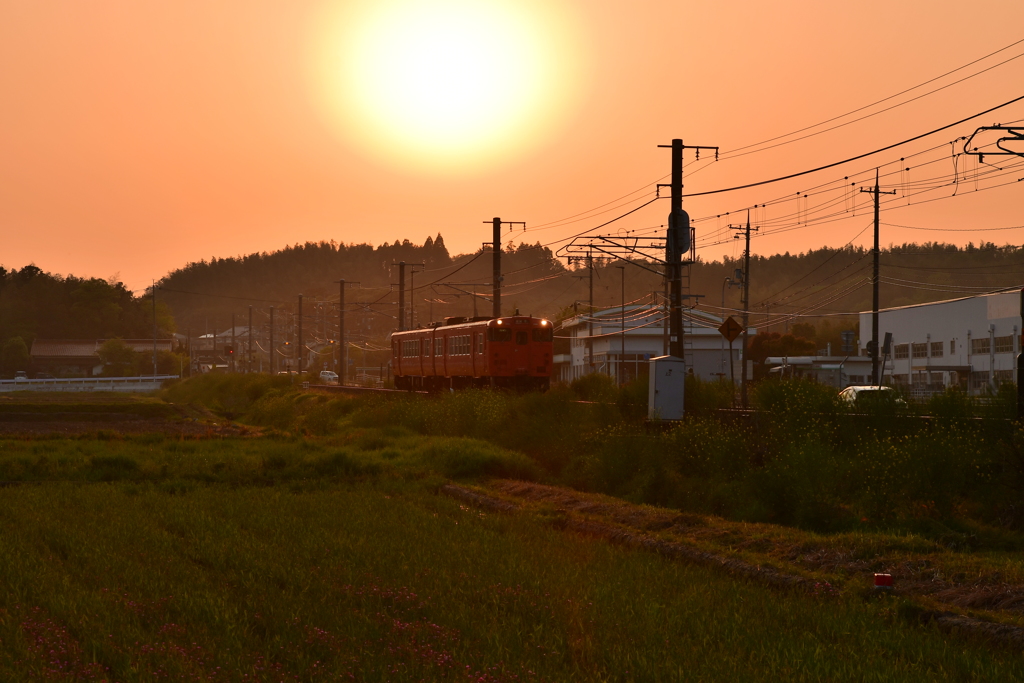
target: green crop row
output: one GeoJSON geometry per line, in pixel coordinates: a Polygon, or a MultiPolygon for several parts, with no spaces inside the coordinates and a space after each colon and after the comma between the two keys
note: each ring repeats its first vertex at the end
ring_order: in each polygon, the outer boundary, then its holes
{"type": "Polygon", "coordinates": [[[810,594],[778,592],[698,568],[570,535],[526,518],[487,514],[431,494],[417,483],[386,479],[357,483],[351,479],[325,489],[297,491],[282,486],[230,487],[201,483],[187,491],[169,491],[147,481],[81,485],[56,483],[8,488],[0,499],[0,680],[9,681],[486,681],[840,681],[1019,680],[1024,674],[1019,656],[907,623],[900,602],[837,595],[826,583],[810,594]]]}

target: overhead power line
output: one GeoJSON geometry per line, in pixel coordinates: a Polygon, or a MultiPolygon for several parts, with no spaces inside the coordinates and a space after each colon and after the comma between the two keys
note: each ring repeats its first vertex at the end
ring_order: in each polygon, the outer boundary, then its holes
{"type": "Polygon", "coordinates": [[[1006,102],[957,121],[893,144],[842,160],[818,167],[795,173],[767,180],[714,190],[683,194],[682,197],[693,197],[717,194],[765,185],[807,175],[865,158],[924,138],[956,126],[1015,103],[1024,100],[1024,94],[1006,102]]]}

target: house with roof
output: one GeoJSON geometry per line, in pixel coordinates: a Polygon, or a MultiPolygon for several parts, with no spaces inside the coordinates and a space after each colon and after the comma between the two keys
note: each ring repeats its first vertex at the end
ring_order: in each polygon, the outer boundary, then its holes
{"type": "MultiPolygon", "coordinates": [[[[33,373],[45,372],[58,377],[87,377],[100,375],[104,368],[98,352],[107,339],[35,339],[30,350],[30,362],[33,373]]],[[[157,351],[172,351],[174,340],[168,339],[124,339],[124,343],[138,353],[152,353],[155,347],[157,351]]]]}
{"type": "MultiPolygon", "coordinates": [[[[636,304],[600,310],[590,314],[581,314],[563,321],[555,337],[569,340],[569,352],[554,355],[553,380],[570,382],[589,373],[602,372],[625,383],[639,376],[647,376],[650,358],[668,355],[669,339],[668,316],[663,305],[636,304]]],[[[723,318],[695,309],[683,309],[684,357],[688,370],[704,380],[729,379],[734,372],[736,384],[741,380],[743,359],[742,338],[736,339],[731,346],[718,329],[723,324],[723,318]]],[[[748,327],[749,336],[757,333],[755,327],[748,327]]]]}

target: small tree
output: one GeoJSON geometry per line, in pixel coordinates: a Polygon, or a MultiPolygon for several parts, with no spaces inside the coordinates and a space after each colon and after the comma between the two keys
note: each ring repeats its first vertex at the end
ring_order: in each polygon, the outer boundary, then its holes
{"type": "Polygon", "coordinates": [[[27,370],[29,363],[29,351],[24,339],[18,335],[7,340],[4,344],[1,353],[2,355],[2,364],[4,373],[13,376],[14,371],[27,370]]]}
{"type": "Polygon", "coordinates": [[[134,376],[138,353],[120,338],[114,338],[106,341],[101,345],[97,353],[104,367],[101,375],[109,377],[115,377],[134,376]]]}

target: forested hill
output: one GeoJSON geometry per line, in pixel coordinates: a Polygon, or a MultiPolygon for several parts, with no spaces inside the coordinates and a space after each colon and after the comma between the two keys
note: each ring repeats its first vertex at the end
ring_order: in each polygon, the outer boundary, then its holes
{"type": "MultiPolygon", "coordinates": [[[[349,281],[346,308],[368,339],[381,337],[396,326],[398,261],[425,265],[407,268],[408,301],[419,324],[453,315],[487,315],[490,311],[491,253],[483,251],[451,258],[440,235],[419,246],[407,241],[373,247],[368,244],[307,243],[272,252],[192,263],[160,280],[157,297],[172,308],[179,330],[190,329],[195,333],[229,328],[232,312],[238,325],[245,325],[249,305],[253,305],[255,325],[266,323],[270,305],[283,315],[295,312],[298,293],[304,295],[304,318],[326,326],[336,313],[339,278],[349,281]]],[[[814,321],[813,316],[826,315],[847,328],[855,324],[855,316],[835,317],[871,308],[871,255],[869,250],[851,247],[840,249],[825,248],[798,254],[752,256],[750,286],[751,324],[781,332],[787,323],[814,321]]],[[[1024,249],[1015,246],[971,245],[963,248],[935,243],[894,245],[881,250],[881,304],[890,307],[959,297],[1024,284],[1024,249]]],[[[589,274],[586,268],[568,267],[543,246],[525,244],[503,255],[503,310],[555,317],[589,301],[589,274]]],[[[659,276],[634,265],[620,271],[614,263],[595,258],[594,301],[598,308],[621,304],[621,276],[625,275],[626,302],[647,299],[664,288],[659,276]]],[[[724,298],[725,309],[740,309],[740,287],[725,283],[743,263],[729,259],[692,265],[689,292],[702,295],[697,306],[712,313],[720,312],[724,298]]]]}
{"type": "MultiPolygon", "coordinates": [[[[105,338],[150,338],[153,334],[152,301],[148,296],[136,297],[120,283],[98,279],[50,274],[33,265],[27,265],[19,270],[0,268],[0,375],[9,376],[16,370],[25,370],[28,364],[28,353],[33,341],[38,338],[100,339],[105,338]]],[[[162,306],[158,306],[158,335],[168,337],[174,330],[170,315],[162,306]]]]}
{"type": "MultiPolygon", "coordinates": [[[[418,246],[407,240],[379,246],[326,242],[297,244],[272,253],[263,253],[191,263],[159,280],[157,296],[172,309],[180,329],[198,333],[229,328],[233,313],[237,325],[246,325],[249,305],[254,309],[254,326],[267,323],[271,305],[282,315],[295,314],[298,294],[303,294],[304,317],[310,323],[336,315],[340,279],[346,280],[347,311],[367,318],[354,321],[369,330],[371,337],[384,335],[396,326],[399,275],[399,262],[405,261],[408,304],[414,308],[417,323],[454,315],[472,315],[475,303],[479,315],[489,314],[492,260],[490,251],[451,257],[440,234],[418,246]]],[[[536,246],[524,246],[503,255],[503,271],[509,285],[506,305],[557,311],[554,281],[565,275],[565,270],[554,258],[550,250],[536,246]]]]}

